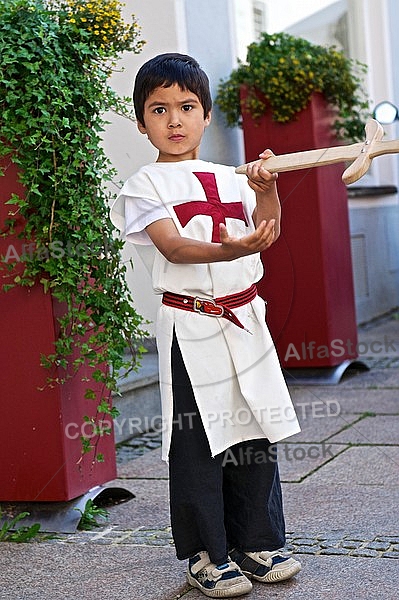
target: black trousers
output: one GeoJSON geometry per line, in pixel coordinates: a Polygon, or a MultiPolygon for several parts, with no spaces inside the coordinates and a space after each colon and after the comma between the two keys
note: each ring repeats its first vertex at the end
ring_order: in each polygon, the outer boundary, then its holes
{"type": "Polygon", "coordinates": [[[276,448],[265,439],[245,441],[212,458],[208,442],[177,341],[174,335],[172,346],[172,366],[174,409],[173,431],[169,459],[170,508],[172,531],[178,559],[186,559],[203,550],[208,552],[213,563],[220,564],[226,562],[229,549],[235,547],[245,551],[277,550],[285,545],[285,527],[276,448]]]}

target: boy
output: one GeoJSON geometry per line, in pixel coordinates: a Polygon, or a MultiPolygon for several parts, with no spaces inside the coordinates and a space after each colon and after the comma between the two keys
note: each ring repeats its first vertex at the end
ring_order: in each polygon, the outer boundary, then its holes
{"type": "MultiPolygon", "coordinates": [[[[234,168],[198,160],[200,145],[205,128],[210,124],[212,104],[207,77],[193,58],[179,54],[162,54],[145,63],[137,73],[133,97],[138,128],[158,150],[158,161],[142,168],[126,182],[111,211],[111,218],[129,242],[155,245],[155,256],[152,274],[155,293],[163,295],[157,321],[157,342],[159,354],[161,398],[164,422],[163,441],[163,459],[169,462],[171,525],[178,560],[188,559],[187,581],[211,598],[228,598],[248,593],[252,587],[249,577],[266,583],[289,579],[301,569],[300,562],[281,554],[280,548],[286,543],[280,483],[274,443],[300,430],[265,321],[265,303],[257,296],[255,284],[264,274],[259,253],[269,247],[279,236],[280,207],[275,177],[256,162],[248,167],[247,177],[235,175],[234,168]]],[[[266,158],[272,154],[266,150],[260,158],[266,158]]]]}

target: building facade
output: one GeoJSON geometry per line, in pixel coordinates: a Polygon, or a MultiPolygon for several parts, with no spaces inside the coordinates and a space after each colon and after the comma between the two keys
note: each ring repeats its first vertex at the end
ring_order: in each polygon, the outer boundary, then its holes
{"type": "MultiPolygon", "coordinates": [[[[384,99],[399,105],[399,77],[394,70],[394,58],[399,54],[399,40],[396,34],[399,24],[399,6],[396,0],[304,0],[299,3],[295,0],[147,0],[125,0],[127,14],[134,13],[142,29],[142,36],[147,42],[141,55],[126,55],[121,62],[123,70],[113,74],[112,85],[122,95],[131,96],[135,73],[145,60],[161,52],[181,52],[193,55],[209,75],[213,95],[220,80],[228,76],[237,63],[237,59],[245,60],[247,46],[263,31],[284,31],[320,44],[336,45],[350,56],[368,65],[366,86],[372,107],[384,99]]],[[[376,159],[368,174],[348,190],[353,269],[358,323],[365,322],[399,306],[399,255],[398,156],[392,155],[376,159]]],[[[111,123],[104,135],[105,148],[118,172],[119,181],[123,181],[140,166],[155,159],[156,153],[145,137],[138,132],[134,122],[111,114],[111,123]]],[[[238,166],[245,161],[241,130],[225,128],[222,116],[215,107],[211,127],[206,131],[201,151],[201,159],[238,166]]],[[[159,300],[152,295],[150,275],[142,259],[131,245],[126,245],[124,259],[133,259],[134,269],[129,272],[129,281],[138,311],[150,321],[154,320],[159,300]]],[[[397,136],[397,125],[384,125],[387,140],[397,136]]]]}

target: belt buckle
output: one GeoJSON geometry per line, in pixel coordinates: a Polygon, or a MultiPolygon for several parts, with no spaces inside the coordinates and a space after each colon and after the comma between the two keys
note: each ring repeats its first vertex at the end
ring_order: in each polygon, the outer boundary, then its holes
{"type": "Polygon", "coordinates": [[[203,298],[199,297],[194,297],[193,307],[194,311],[202,315],[210,316],[219,318],[223,316],[224,312],[224,306],[218,305],[214,299],[203,298]]]}

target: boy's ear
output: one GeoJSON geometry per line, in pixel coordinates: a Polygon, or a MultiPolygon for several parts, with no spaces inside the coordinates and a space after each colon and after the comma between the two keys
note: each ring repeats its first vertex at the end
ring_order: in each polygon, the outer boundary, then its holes
{"type": "Polygon", "coordinates": [[[145,134],[146,134],[146,129],[145,125],[141,123],[141,122],[137,120],[137,127],[140,133],[145,134]]]}
{"type": "Polygon", "coordinates": [[[206,116],[204,120],[205,127],[208,127],[211,121],[212,113],[211,109],[208,114],[206,116]]]}

